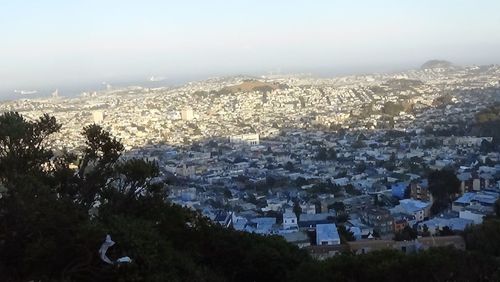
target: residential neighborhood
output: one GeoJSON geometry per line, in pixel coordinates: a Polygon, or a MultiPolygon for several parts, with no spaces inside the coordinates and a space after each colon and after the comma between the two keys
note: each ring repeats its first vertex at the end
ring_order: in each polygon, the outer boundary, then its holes
{"type": "Polygon", "coordinates": [[[125,145],[124,159],[146,158],[159,164],[162,179],[168,182],[168,198],[170,202],[198,211],[215,222],[236,230],[264,235],[276,235],[303,248],[338,245],[353,241],[370,244],[374,240],[392,240],[410,229],[416,231],[410,238],[417,240],[431,236],[438,236],[443,229],[449,230],[451,235],[457,234],[495,212],[494,206],[500,195],[500,153],[493,149],[494,137],[477,132],[477,114],[495,103],[500,98],[500,66],[493,65],[413,70],[395,74],[376,74],[320,79],[305,75],[218,78],[190,83],[180,87],[151,89],[142,87],[112,88],[74,98],[27,99],[1,103],[0,110],[16,111],[32,119],[45,113],[56,116],[63,126],[51,145],[55,151],[78,151],[81,146],[81,127],[94,123],[108,130],[125,145]],[[429,173],[450,170],[459,182],[459,190],[450,197],[451,205],[431,210],[436,200],[433,196],[429,173]]]}

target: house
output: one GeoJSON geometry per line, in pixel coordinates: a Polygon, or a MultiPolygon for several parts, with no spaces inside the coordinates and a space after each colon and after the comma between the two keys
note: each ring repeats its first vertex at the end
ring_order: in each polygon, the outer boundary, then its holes
{"type": "Polygon", "coordinates": [[[349,183],[349,179],[345,177],[343,177],[341,178],[333,179],[331,180],[333,184],[335,184],[339,186],[344,186],[348,184],[349,183]]]}
{"type": "Polygon", "coordinates": [[[464,172],[457,175],[457,177],[461,183],[460,185],[460,189],[462,192],[463,193],[469,192],[473,190],[473,185],[472,174],[469,172],[464,172]]]}
{"type": "Polygon", "coordinates": [[[320,224],[316,225],[316,245],[338,245],[342,242],[340,242],[340,237],[336,226],[333,222],[328,224],[320,224]]]}
{"type": "Polygon", "coordinates": [[[231,226],[233,217],[233,213],[231,212],[224,211],[220,210],[222,211],[218,211],[215,217],[214,221],[224,227],[228,227],[231,226]]]}
{"type": "Polygon", "coordinates": [[[394,232],[397,233],[401,232],[407,225],[408,227],[408,222],[406,220],[402,219],[395,219],[394,222],[394,232]]]}
{"type": "Polygon", "coordinates": [[[247,218],[239,216],[234,216],[232,224],[234,229],[239,231],[243,231],[247,232],[252,233],[267,235],[275,233],[276,229],[276,218],[272,217],[254,217],[256,218],[251,217],[247,218]]]}
{"type": "Polygon", "coordinates": [[[291,231],[297,231],[298,229],[298,225],[297,216],[292,212],[288,211],[284,213],[283,214],[283,226],[282,231],[286,231],[284,232],[291,231]]]}
{"type": "Polygon", "coordinates": [[[303,213],[308,214],[315,214],[316,212],[316,205],[312,203],[301,203],[300,206],[303,213]]]}
{"type": "Polygon", "coordinates": [[[399,232],[407,226],[413,227],[417,222],[416,218],[413,214],[401,213],[394,213],[392,215],[394,219],[394,232],[399,232]]]}
{"type": "Polygon", "coordinates": [[[482,191],[477,193],[471,192],[465,193],[459,198],[453,202],[452,206],[452,210],[458,212],[469,206],[474,205],[480,205],[484,207],[488,207],[493,208],[495,202],[499,199],[500,195],[498,192],[488,191],[482,191]]]}
{"type": "Polygon", "coordinates": [[[333,214],[329,213],[319,213],[317,214],[302,214],[300,215],[298,224],[301,229],[314,229],[317,225],[318,224],[322,224],[331,223],[333,220],[333,214]]]}
{"type": "Polygon", "coordinates": [[[431,203],[410,199],[403,199],[405,200],[400,200],[400,204],[397,206],[391,209],[391,214],[400,213],[411,215],[415,217],[416,221],[422,221],[430,215],[430,211],[431,203]]]}
{"type": "Polygon", "coordinates": [[[372,234],[373,234],[373,227],[367,226],[369,225],[364,224],[358,219],[349,219],[346,224],[346,226],[348,226],[350,231],[354,233],[355,236],[358,241],[358,239],[353,231],[353,229],[359,229],[361,238],[366,238],[372,234]]]}
{"type": "Polygon", "coordinates": [[[424,224],[428,229],[431,235],[437,234],[439,230],[445,227],[449,227],[453,231],[463,231],[469,226],[473,225],[474,221],[469,219],[459,218],[447,218],[435,217],[435,218],[419,223],[416,229],[421,232],[424,230],[424,224]]]}
{"type": "Polygon", "coordinates": [[[428,183],[427,179],[422,179],[424,180],[418,181],[419,182],[414,181],[410,183],[410,196],[412,199],[432,202],[432,196],[428,188],[428,183]]]}
{"type": "Polygon", "coordinates": [[[369,225],[373,227],[374,231],[376,231],[381,234],[387,234],[393,232],[393,218],[389,210],[378,207],[373,206],[367,208],[362,211],[361,218],[362,222],[369,225]]]}

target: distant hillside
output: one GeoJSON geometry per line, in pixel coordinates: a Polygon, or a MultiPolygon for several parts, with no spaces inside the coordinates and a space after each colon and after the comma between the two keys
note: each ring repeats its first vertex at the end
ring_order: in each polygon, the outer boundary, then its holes
{"type": "Polygon", "coordinates": [[[389,79],[383,84],[393,89],[405,90],[409,88],[416,87],[423,85],[423,82],[419,80],[407,79],[389,79]]]}
{"type": "Polygon", "coordinates": [[[284,87],[281,85],[276,84],[272,83],[269,83],[256,80],[247,80],[242,83],[237,85],[236,85],[225,87],[220,91],[223,92],[227,93],[246,92],[250,92],[254,91],[265,92],[269,92],[276,89],[284,87]]]}
{"type": "Polygon", "coordinates": [[[488,136],[493,137],[493,142],[494,146],[500,146],[500,103],[497,103],[487,108],[482,110],[476,114],[475,118],[476,122],[472,129],[472,134],[482,136],[488,136]]]}
{"type": "Polygon", "coordinates": [[[426,62],[421,66],[421,69],[426,69],[443,68],[449,68],[453,67],[453,64],[451,62],[444,60],[430,60],[426,62]]]}

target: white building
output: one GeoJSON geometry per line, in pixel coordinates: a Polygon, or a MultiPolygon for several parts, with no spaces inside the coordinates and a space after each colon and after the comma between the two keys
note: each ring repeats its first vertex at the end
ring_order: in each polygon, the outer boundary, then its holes
{"type": "Polygon", "coordinates": [[[242,134],[240,135],[236,135],[232,136],[231,135],[229,139],[230,143],[242,144],[253,145],[257,145],[260,143],[259,134],[242,134]]]}
{"type": "Polygon", "coordinates": [[[285,212],[283,215],[283,229],[286,230],[296,230],[298,229],[298,225],[297,216],[292,212],[285,212]]]}
{"type": "Polygon", "coordinates": [[[104,115],[102,111],[94,111],[92,112],[93,122],[97,124],[102,123],[103,119],[104,119],[104,115]]]}
{"type": "Polygon", "coordinates": [[[184,108],[181,112],[181,116],[182,120],[189,121],[194,119],[194,114],[192,109],[188,107],[186,108],[184,108]]]}

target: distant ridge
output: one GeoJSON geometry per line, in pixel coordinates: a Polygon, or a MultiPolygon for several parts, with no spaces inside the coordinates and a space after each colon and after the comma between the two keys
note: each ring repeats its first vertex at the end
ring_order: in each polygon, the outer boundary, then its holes
{"type": "Polygon", "coordinates": [[[421,69],[427,69],[444,68],[452,68],[453,66],[454,65],[450,62],[445,60],[441,60],[433,59],[435,60],[430,60],[424,63],[421,67],[421,69]]]}
{"type": "Polygon", "coordinates": [[[269,83],[251,79],[247,79],[249,80],[244,80],[241,84],[230,86],[225,87],[220,91],[229,93],[244,92],[258,91],[263,92],[268,92],[279,88],[284,86],[274,83],[269,83]]]}

